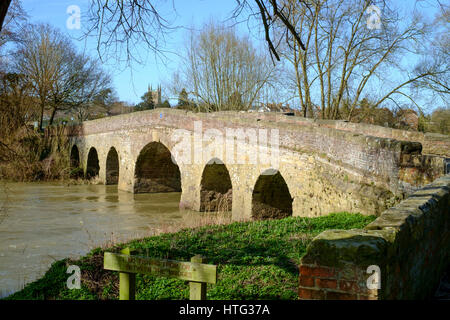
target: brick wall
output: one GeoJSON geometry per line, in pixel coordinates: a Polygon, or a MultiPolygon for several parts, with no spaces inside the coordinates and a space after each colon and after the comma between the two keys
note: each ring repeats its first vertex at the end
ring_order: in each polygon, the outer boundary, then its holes
{"type": "Polygon", "coordinates": [[[417,191],[398,205],[383,212],[377,219],[362,230],[327,230],[316,237],[308,247],[307,252],[301,260],[299,282],[299,299],[425,299],[431,297],[439,283],[440,277],[450,263],[450,175],[446,175],[417,191]],[[371,274],[367,272],[368,266],[379,266],[381,275],[380,289],[368,289],[366,283],[371,274]]]}
{"type": "Polygon", "coordinates": [[[301,299],[316,300],[376,300],[378,294],[377,290],[369,290],[366,285],[367,275],[366,270],[355,266],[344,268],[322,266],[314,264],[302,264],[300,267],[299,290],[299,296],[301,299]]]}

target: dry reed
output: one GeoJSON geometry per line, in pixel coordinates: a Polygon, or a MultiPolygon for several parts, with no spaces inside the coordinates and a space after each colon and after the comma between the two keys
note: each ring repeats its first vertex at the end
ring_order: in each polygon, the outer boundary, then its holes
{"type": "MultiPolygon", "coordinates": [[[[104,250],[133,240],[169,233],[174,233],[185,229],[189,229],[193,230],[204,226],[221,225],[225,225],[239,221],[248,221],[251,219],[239,219],[241,220],[232,219],[231,212],[212,212],[204,213],[189,211],[182,212],[182,217],[179,221],[168,223],[162,223],[155,227],[149,226],[148,231],[126,235],[122,235],[111,232],[108,239],[103,242],[99,245],[90,240],[89,246],[91,250],[95,248],[100,248],[104,250]]],[[[90,235],[89,234],[88,230],[85,231],[90,235]]]]}

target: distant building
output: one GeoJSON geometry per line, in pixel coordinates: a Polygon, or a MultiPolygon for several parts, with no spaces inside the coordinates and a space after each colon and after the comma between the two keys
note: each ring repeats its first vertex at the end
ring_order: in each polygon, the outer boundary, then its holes
{"type": "Polygon", "coordinates": [[[248,112],[270,112],[283,113],[283,114],[292,116],[300,114],[298,110],[290,108],[289,105],[284,106],[281,104],[263,104],[259,106],[253,106],[249,108],[248,112]]]}
{"type": "Polygon", "coordinates": [[[151,92],[152,94],[152,99],[154,103],[154,106],[161,105],[162,103],[161,91],[161,87],[162,86],[158,85],[157,90],[153,91],[151,86],[148,87],[148,92],[151,92]]]}
{"type": "Polygon", "coordinates": [[[264,106],[258,106],[260,107],[254,106],[253,106],[248,109],[248,112],[271,112],[271,111],[268,107],[264,106]]]}

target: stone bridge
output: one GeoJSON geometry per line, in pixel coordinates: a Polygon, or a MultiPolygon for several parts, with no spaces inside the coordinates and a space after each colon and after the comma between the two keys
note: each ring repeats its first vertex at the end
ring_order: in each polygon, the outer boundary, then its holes
{"type": "Polygon", "coordinates": [[[342,211],[378,214],[397,203],[419,187],[446,173],[446,159],[449,155],[450,139],[446,136],[431,136],[375,126],[348,123],[341,121],[319,121],[271,113],[223,112],[204,114],[172,109],[155,109],[84,122],[79,126],[69,128],[71,164],[74,168],[81,167],[86,178],[95,178],[99,183],[116,184],[120,190],[136,193],[149,192],[181,192],[180,207],[200,211],[231,211],[234,219],[283,217],[288,216],[315,216],[342,211]],[[422,150],[434,154],[424,156],[422,150]]]}

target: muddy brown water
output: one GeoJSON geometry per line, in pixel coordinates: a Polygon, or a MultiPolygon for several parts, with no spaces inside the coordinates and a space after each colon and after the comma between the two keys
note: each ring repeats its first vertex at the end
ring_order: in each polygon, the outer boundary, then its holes
{"type": "Polygon", "coordinates": [[[73,185],[69,186],[59,183],[0,183],[0,297],[6,296],[20,289],[26,284],[40,278],[54,261],[68,257],[76,258],[87,253],[92,249],[112,241],[116,243],[134,238],[150,235],[161,226],[182,223],[184,219],[193,217],[193,212],[184,210],[180,211],[178,207],[181,193],[133,194],[117,190],[117,186],[93,185],[73,185]]]}

